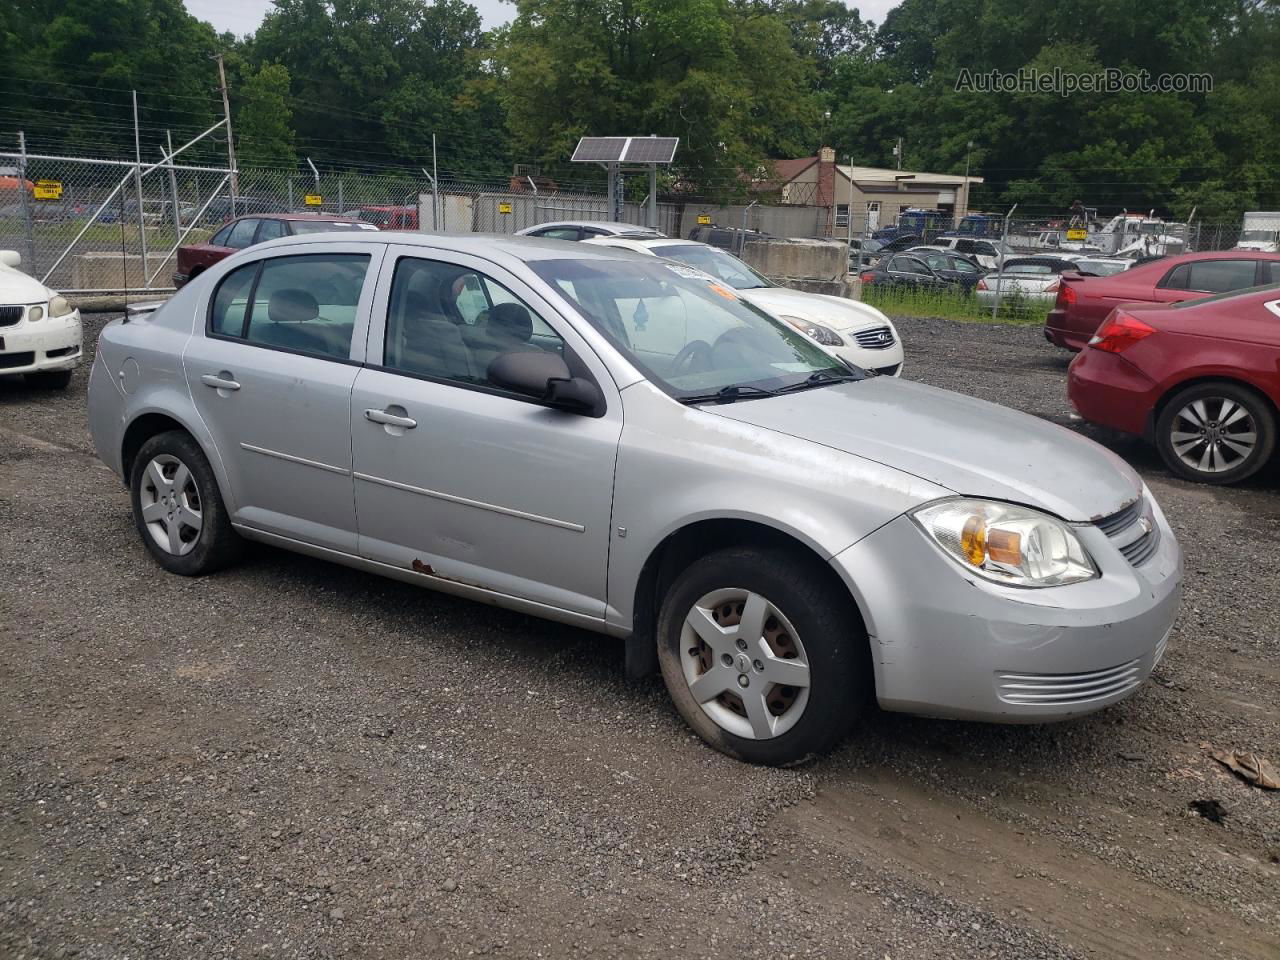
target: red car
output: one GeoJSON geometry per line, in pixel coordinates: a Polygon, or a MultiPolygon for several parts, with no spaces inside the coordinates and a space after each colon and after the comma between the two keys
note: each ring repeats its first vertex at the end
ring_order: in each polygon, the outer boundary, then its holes
{"type": "Polygon", "coordinates": [[[175,288],[180,288],[210,266],[246,247],[279,237],[309,233],[348,230],[377,230],[376,226],[356,218],[298,213],[269,213],[246,215],[230,221],[220,228],[206,243],[185,245],[178,249],[173,280],[175,288]]]}
{"type": "Polygon", "coordinates": [[[1141,302],[1172,303],[1273,282],[1280,282],[1280,254],[1234,250],[1191,254],[1162,258],[1107,277],[1088,277],[1071,273],[1063,274],[1053,309],[1049,312],[1044,330],[1046,339],[1056,345],[1075,351],[1081,350],[1113,308],[1122,303],[1141,302]]]}
{"type": "Polygon", "coordinates": [[[1278,409],[1280,405],[1280,283],[1228,293],[1179,304],[1130,304],[1115,308],[1069,367],[1068,394],[1075,409],[1088,421],[1153,441],[1169,469],[1186,478],[1216,484],[1232,483],[1249,477],[1269,460],[1275,448],[1278,409]]]}
{"type": "Polygon", "coordinates": [[[373,224],[382,230],[418,230],[419,226],[418,208],[414,206],[365,206],[360,208],[359,216],[363,221],[373,224]]]}

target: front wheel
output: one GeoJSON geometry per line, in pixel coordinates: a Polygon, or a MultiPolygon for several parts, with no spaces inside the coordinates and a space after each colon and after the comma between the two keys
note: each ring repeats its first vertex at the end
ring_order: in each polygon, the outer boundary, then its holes
{"type": "Polygon", "coordinates": [[[1274,449],[1276,430],[1275,416],[1265,400],[1251,390],[1229,382],[1209,382],[1191,386],[1174,395],[1164,406],[1156,424],[1156,444],[1168,468],[1185,478],[1212,484],[1230,484],[1246,479],[1266,464],[1274,449]]]}
{"type": "Polygon", "coordinates": [[[768,765],[789,765],[828,751],[848,732],[865,703],[871,686],[867,638],[850,598],[820,563],[781,552],[733,547],[700,559],[675,579],[664,600],[658,622],[658,657],[664,680],[678,711],[694,730],[713,747],[735,758],[768,765]]]}

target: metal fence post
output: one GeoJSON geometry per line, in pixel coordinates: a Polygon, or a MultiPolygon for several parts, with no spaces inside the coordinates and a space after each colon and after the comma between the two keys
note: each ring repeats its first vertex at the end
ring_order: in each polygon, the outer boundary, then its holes
{"type": "Polygon", "coordinates": [[[338,214],[342,215],[345,209],[344,194],[344,178],[339,175],[338,182],[338,214]]]}
{"type": "Polygon", "coordinates": [[[287,208],[291,213],[294,207],[293,188],[293,176],[286,177],[287,187],[287,208]]]}
{"type": "Polygon", "coordinates": [[[19,175],[19,190],[23,215],[27,250],[28,271],[33,277],[37,275],[31,202],[27,189],[27,155],[24,131],[19,131],[20,160],[18,169],[19,175]]]}
{"type": "Polygon", "coordinates": [[[148,250],[145,223],[145,218],[142,179],[142,168],[140,142],[140,132],[138,116],[136,89],[132,94],[135,141],[135,150],[136,164],[134,170],[134,176],[137,201],[138,224],[144,285],[147,289],[151,286],[147,279],[149,268],[148,250]]]}
{"type": "Polygon", "coordinates": [[[1001,238],[1001,245],[998,251],[997,266],[997,280],[996,295],[992,312],[992,321],[996,321],[1002,293],[1002,283],[1003,269],[1005,257],[1004,250],[1007,240],[1009,221],[1018,205],[1016,202],[1004,219],[1001,238]]]}

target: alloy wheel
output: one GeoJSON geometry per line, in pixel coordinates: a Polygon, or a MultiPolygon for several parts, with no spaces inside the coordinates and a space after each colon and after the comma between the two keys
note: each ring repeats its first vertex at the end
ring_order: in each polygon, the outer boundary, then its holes
{"type": "Polygon", "coordinates": [[[1253,454],[1258,442],[1257,426],[1249,409],[1234,399],[1210,396],[1191,401],[1178,411],[1171,422],[1170,443],[1176,456],[1191,469],[1203,473],[1220,473],[1237,468],[1253,454]]]}
{"type": "Polygon", "coordinates": [[[197,545],[203,525],[202,506],[199,491],[189,468],[176,457],[168,454],[159,454],[149,462],[143,476],[139,496],[142,518],[148,531],[161,549],[175,556],[187,555],[197,545]]]}
{"type": "Polygon", "coordinates": [[[685,617],[681,639],[683,673],[691,694],[702,709],[720,728],[742,738],[762,740],[778,737],[793,728],[803,714],[808,701],[811,680],[809,662],[797,632],[783,613],[764,596],[744,589],[729,588],[712,591],[698,600],[685,617]]]}

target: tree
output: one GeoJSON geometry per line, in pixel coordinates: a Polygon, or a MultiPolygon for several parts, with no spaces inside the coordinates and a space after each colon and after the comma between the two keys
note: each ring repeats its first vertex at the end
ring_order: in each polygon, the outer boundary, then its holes
{"type": "Polygon", "coordinates": [[[728,196],[745,190],[744,171],[754,170],[765,157],[803,150],[811,142],[819,109],[812,91],[813,66],[794,51],[786,24],[780,18],[728,0],[517,0],[518,13],[496,54],[503,73],[507,121],[515,151],[550,162],[564,161],[581,135],[659,134],[680,137],[677,172],[695,189],[714,196],[728,196]]]}
{"type": "Polygon", "coordinates": [[[295,135],[291,125],[292,112],[288,104],[290,81],[288,70],[280,64],[265,64],[245,80],[239,91],[240,104],[234,130],[238,145],[238,159],[244,166],[272,166],[291,167],[296,165],[295,135]]]}

